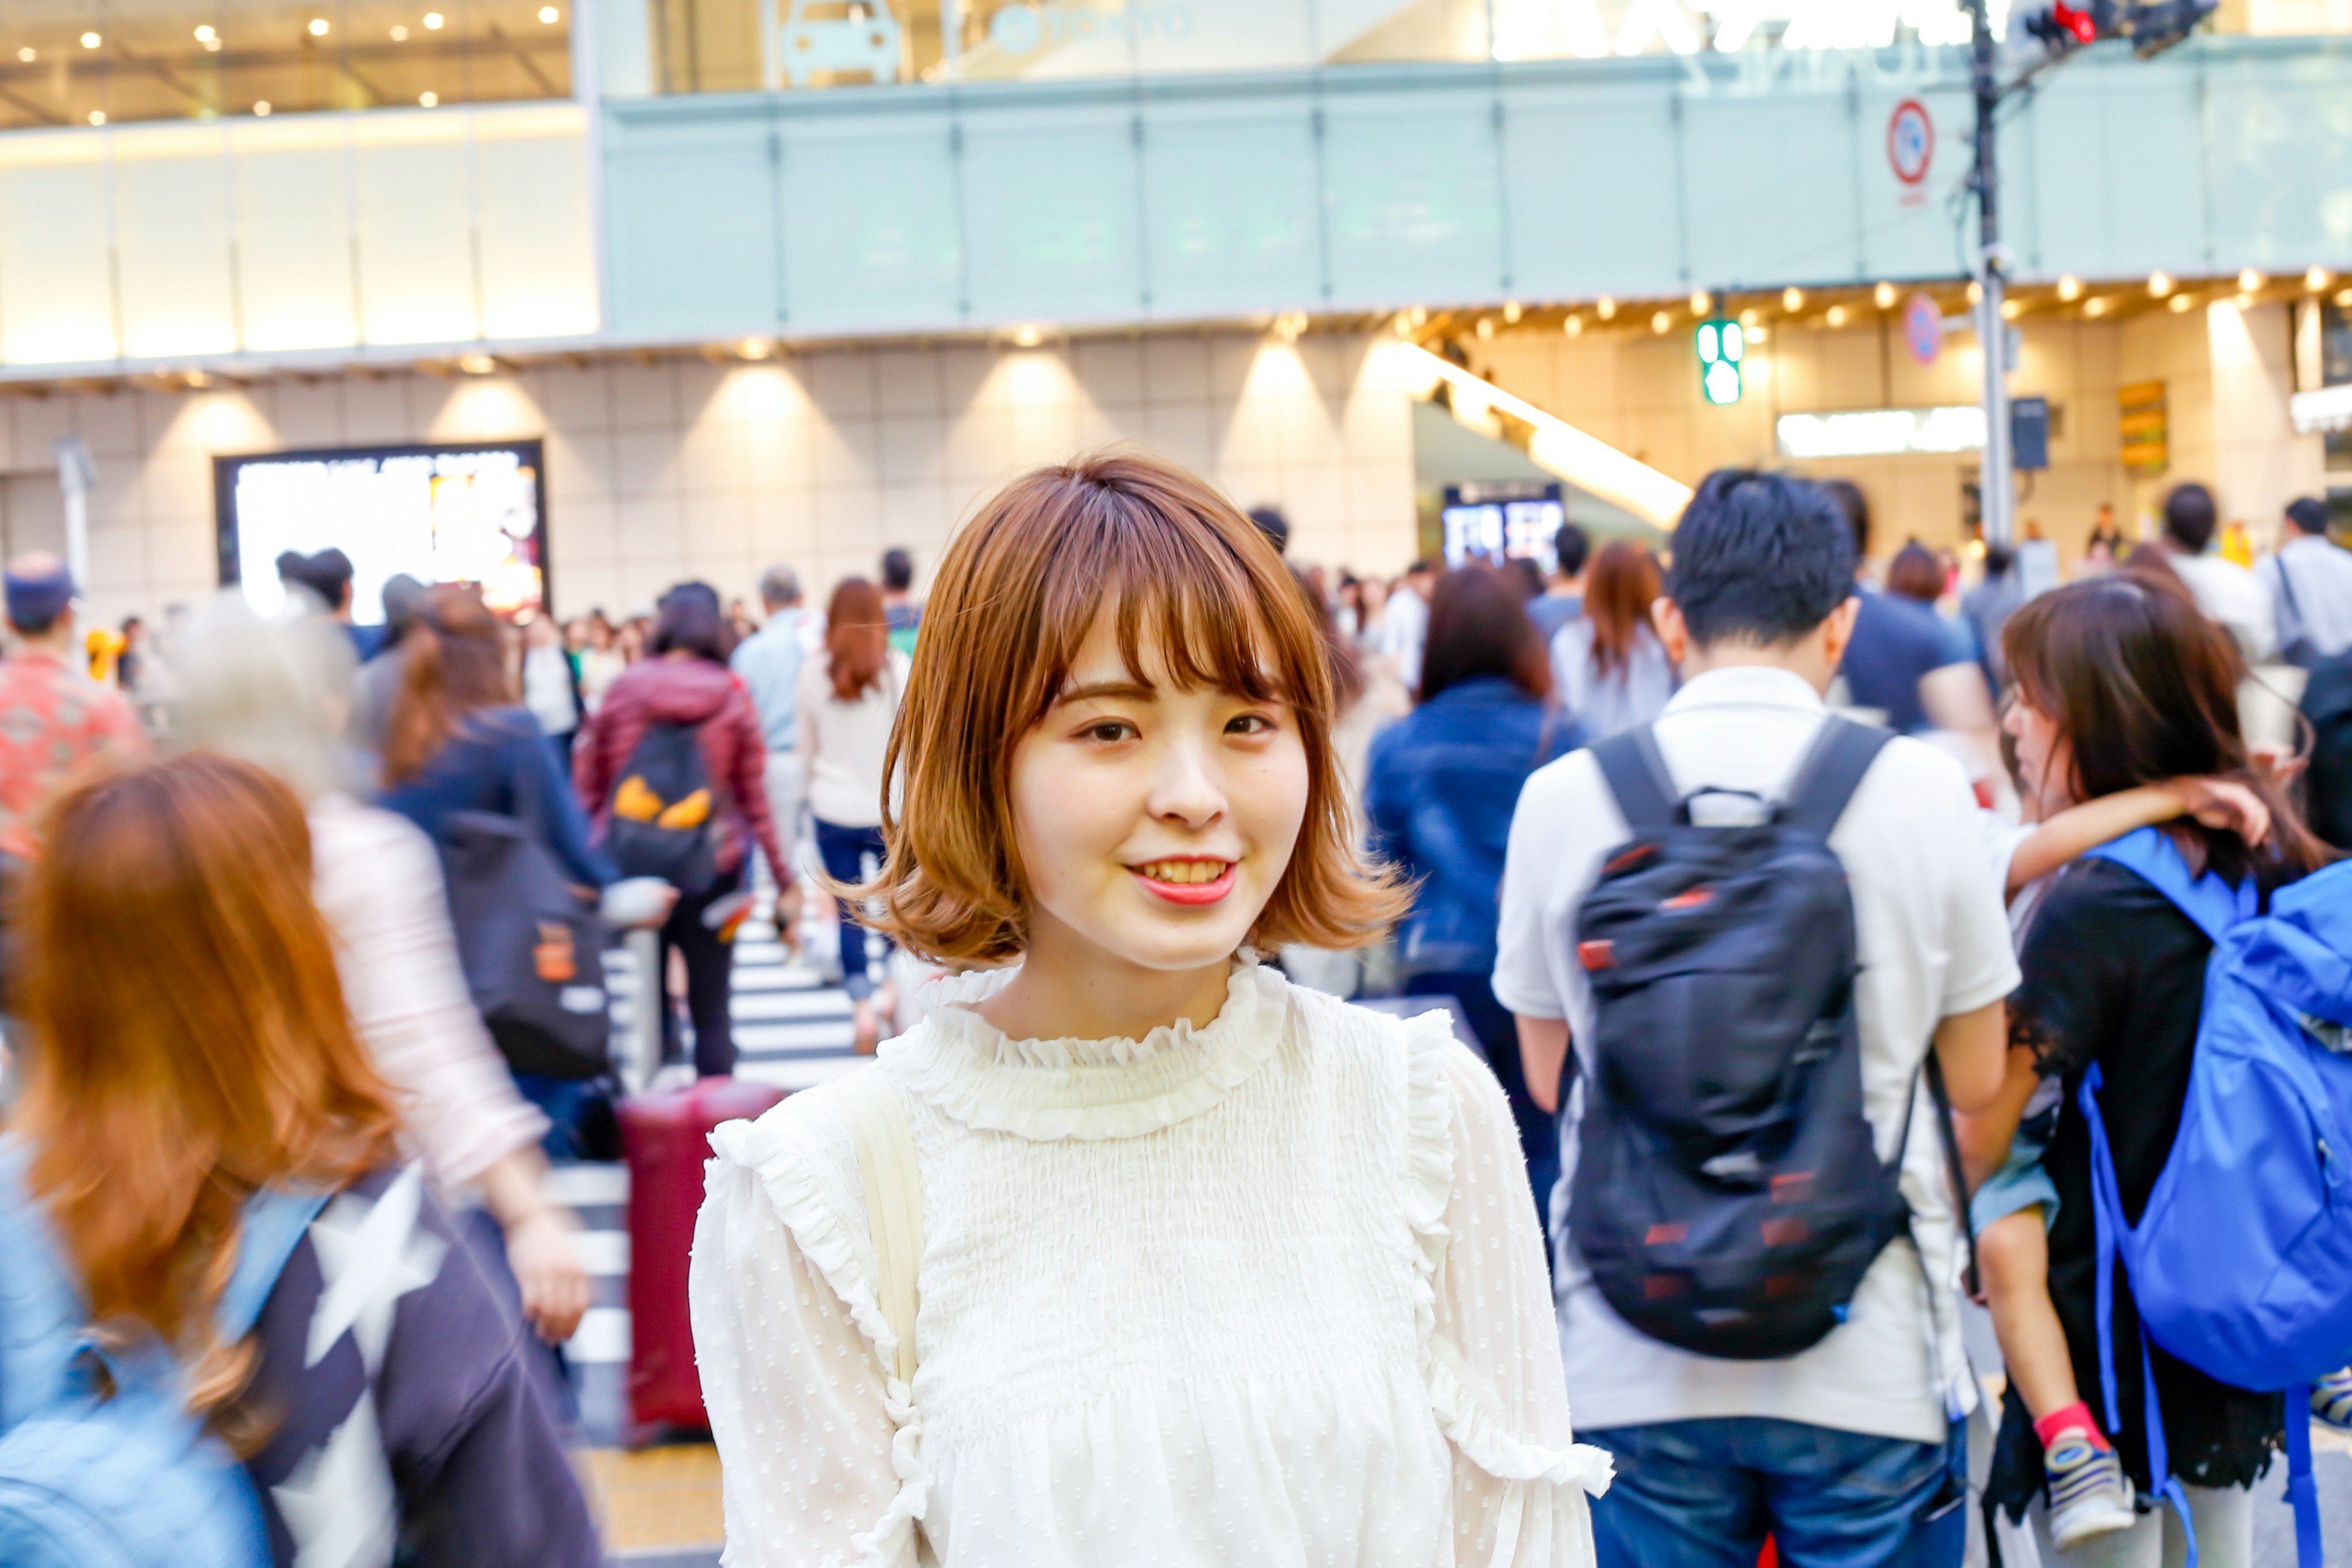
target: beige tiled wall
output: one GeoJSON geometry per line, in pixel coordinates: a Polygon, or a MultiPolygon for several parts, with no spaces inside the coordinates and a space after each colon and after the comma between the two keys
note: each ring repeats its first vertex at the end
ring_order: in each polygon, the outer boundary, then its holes
{"type": "Polygon", "coordinates": [[[1246,333],[1171,333],[1016,349],[959,345],[812,353],[778,362],[719,365],[694,360],[545,367],[481,377],[338,375],[186,394],[127,391],[0,399],[0,469],[14,484],[42,485],[53,436],[77,433],[89,442],[100,473],[92,507],[90,595],[95,614],[110,619],[203,596],[217,582],[211,460],[215,455],[378,442],[541,437],[546,440],[552,582],[560,611],[639,606],[687,574],[748,596],[769,562],[793,563],[818,593],[842,575],[871,573],[887,544],[909,547],[925,571],[973,501],[1023,467],[1118,441],[1137,442],[1204,472],[1243,506],[1279,504],[1292,519],[1296,560],[1397,570],[1413,552],[1412,458],[1406,397],[1367,338],[1317,334],[1293,344],[1246,333]]]}

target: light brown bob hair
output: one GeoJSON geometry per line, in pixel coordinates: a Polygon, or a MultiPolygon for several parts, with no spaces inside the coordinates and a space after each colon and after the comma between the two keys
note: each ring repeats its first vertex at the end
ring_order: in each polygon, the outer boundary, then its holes
{"type": "Polygon", "coordinates": [[[1097,619],[1108,614],[1128,669],[1142,677],[1146,645],[1181,688],[1215,688],[1287,706],[1297,717],[1310,772],[1307,813],[1293,856],[1249,939],[1260,950],[1298,942],[1338,950],[1373,942],[1403,910],[1406,894],[1355,849],[1330,738],[1335,697],[1327,651],[1311,605],[1259,528],[1194,474],[1149,455],[1113,449],[1022,475],[988,500],[952,541],[938,571],[886,762],[882,827],[887,853],[876,882],[861,891],[882,905],[873,922],[916,952],[943,962],[989,963],[1015,958],[1027,945],[1028,897],[1009,796],[1011,762],[1017,742],[1048,713],[1097,619]]]}

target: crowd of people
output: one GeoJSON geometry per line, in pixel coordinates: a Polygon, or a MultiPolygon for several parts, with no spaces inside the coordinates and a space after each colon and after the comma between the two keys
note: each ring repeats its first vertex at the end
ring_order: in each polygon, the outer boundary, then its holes
{"type": "Polygon", "coordinates": [[[2352,903],[2292,754],[2253,744],[2240,710],[2258,666],[2327,670],[2352,652],[2352,567],[2317,500],[2287,508],[2284,544],[2250,568],[2214,553],[2215,498],[2183,483],[2136,549],[2105,531],[2073,583],[2028,593],[2014,550],[1985,545],[1977,574],[1914,540],[1874,563],[1871,508],[1854,485],[1742,469],[1709,475],[1664,544],[1562,526],[1543,560],[1420,560],[1392,581],[1287,563],[1287,525],[1155,458],[1114,452],[1023,475],[958,531],[920,598],[907,552],[810,601],[790,566],[767,570],[751,607],[689,581],[627,620],[496,615],[474,585],[393,579],[362,626],[341,552],[281,558],[285,615],[227,595],[116,650],[115,680],[169,704],[152,727],[89,670],[64,566],[37,555],[7,563],[0,762],[8,1079],[0,1092],[0,1474],[77,1495],[26,1426],[167,1418],[214,1488],[155,1492],[162,1523],[259,1543],[243,1561],[594,1563],[600,1548],[566,1446],[566,1341],[590,1301],[572,1220],[548,1195],[549,1161],[600,1155],[601,948],[629,928],[657,931],[648,996],[677,1075],[729,1075],[734,931],[756,908],[848,994],[861,1068],[719,1131],[691,1260],[692,1321],[736,1564],[1233,1562],[1728,1563],[1958,1565],[1972,1489],[2064,1564],[2154,1566],[2192,1531],[2207,1568],[2251,1563],[2251,1487],[2305,1416],[2352,1431],[2352,1347],[2289,1384],[2231,1382],[2197,1346],[2153,1338],[2112,1228],[2155,1209],[2203,1059],[2209,958],[2231,920],[2290,921],[2311,1040],[2352,1027],[2352,903]],[[1982,1395],[1961,1340],[1968,1295],[1988,1307],[2005,1367],[1990,1476],[1969,1477],[1966,1430],[1982,1395]],[[2236,901],[2222,928],[2182,900],[2201,886],[2236,901]],[[944,976],[900,995],[901,949],[944,976]]]}

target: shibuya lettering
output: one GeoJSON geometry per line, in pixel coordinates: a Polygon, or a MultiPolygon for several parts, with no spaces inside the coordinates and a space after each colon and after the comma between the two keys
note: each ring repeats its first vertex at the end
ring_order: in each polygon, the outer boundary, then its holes
{"type": "MultiPolygon", "coordinates": [[[[1502,0],[1494,9],[1495,57],[1504,59],[1564,53],[1583,58],[1636,55],[1659,48],[1676,54],[1742,51],[1759,47],[1806,50],[1885,48],[1906,41],[1927,47],[1965,44],[1971,36],[1967,10],[1951,0],[1566,0],[1559,5],[1502,0]]],[[[1989,6],[1989,25],[1996,38],[2005,35],[2010,6],[2002,0],[1989,6]]]]}
{"type": "Polygon", "coordinates": [[[1109,11],[1081,5],[1054,5],[1039,6],[1008,6],[996,12],[990,24],[990,40],[1007,54],[1018,56],[1097,38],[1131,37],[1142,41],[1168,41],[1188,37],[1194,29],[1192,10],[1186,5],[1145,5],[1129,10],[1109,11]]]}

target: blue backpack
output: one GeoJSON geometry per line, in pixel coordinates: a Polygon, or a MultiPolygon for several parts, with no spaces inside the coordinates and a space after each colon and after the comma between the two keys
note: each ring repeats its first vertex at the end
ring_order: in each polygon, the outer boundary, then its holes
{"type": "MultiPolygon", "coordinates": [[[[2111,1426],[2117,1401],[2111,1321],[2114,1261],[2122,1258],[2146,1339],[2225,1384],[2286,1394],[2287,1498],[2295,1512],[2299,1568],[2321,1568],[2322,1550],[2310,1442],[2310,1385],[2352,1361],[2352,861],[2331,866],[2276,891],[2265,915],[2250,883],[2233,889],[2211,871],[2193,880],[2175,843],[2158,828],[2143,828],[2090,853],[2133,871],[2163,893],[2213,942],[2189,1082],[2176,1139],[2137,1227],[2126,1222],[2098,1099],[2103,1079],[2095,1064],[2084,1077],[2078,1100],[2090,1133],[2098,1264],[2096,1308],[2103,1395],[2111,1426]]],[[[2198,1561],[2183,1491],[2168,1469],[2161,1415],[2144,1343],[2146,1426],[2150,1475],[2189,1533],[2189,1568],[2198,1561]]]]}
{"type": "MultiPolygon", "coordinates": [[[[0,1142],[0,1564],[26,1568],[266,1568],[273,1560],[260,1504],[243,1466],[185,1408],[181,1368],[165,1347],[152,1341],[126,1350],[100,1348],[89,1332],[81,1293],[50,1226],[25,1184],[26,1150],[16,1140],[0,1142]],[[101,1399],[94,1373],[99,1364],[110,1376],[115,1393],[101,1399]]],[[[249,1332],[288,1258],[325,1201],[325,1195],[265,1190],[245,1206],[237,1263],[219,1305],[215,1332],[227,1343],[249,1332]]]]}

